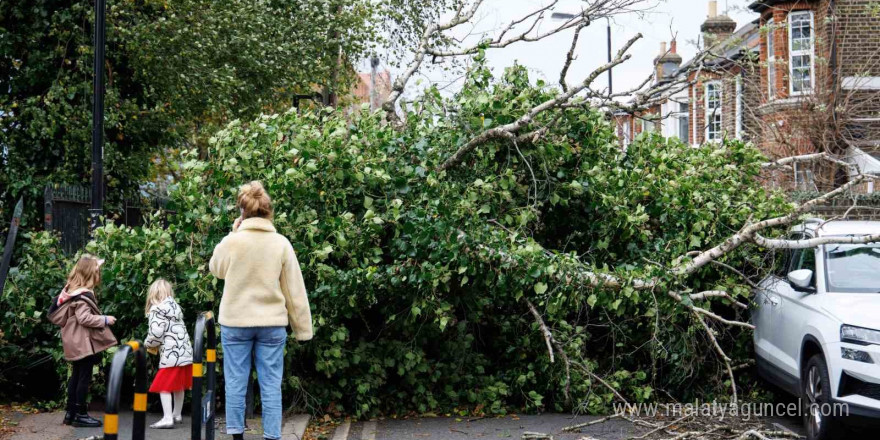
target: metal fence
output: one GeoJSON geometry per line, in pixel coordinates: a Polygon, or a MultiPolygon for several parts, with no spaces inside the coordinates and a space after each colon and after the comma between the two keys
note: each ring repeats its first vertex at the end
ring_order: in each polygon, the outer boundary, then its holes
{"type": "Polygon", "coordinates": [[[144,197],[135,199],[125,199],[121,221],[125,225],[131,227],[143,226],[148,215],[158,212],[163,227],[167,228],[169,221],[169,217],[177,212],[168,209],[168,199],[164,198],[148,198],[144,197]]]}
{"type": "MultiPolygon", "coordinates": [[[[44,191],[44,230],[57,232],[60,236],[62,250],[66,253],[74,253],[84,248],[89,239],[89,209],[91,200],[89,188],[75,185],[48,185],[44,191]]],[[[115,221],[126,226],[135,227],[144,225],[146,216],[154,212],[159,212],[163,227],[167,227],[169,219],[175,212],[167,209],[168,201],[163,198],[138,198],[124,200],[121,212],[108,211],[106,217],[110,221],[115,221]]]]}
{"type": "Polygon", "coordinates": [[[89,190],[85,187],[66,185],[46,186],[44,193],[44,228],[48,231],[55,231],[60,233],[62,250],[66,253],[74,253],[83,248],[88,241],[89,231],[89,220],[88,211],[91,199],[89,190]]]}

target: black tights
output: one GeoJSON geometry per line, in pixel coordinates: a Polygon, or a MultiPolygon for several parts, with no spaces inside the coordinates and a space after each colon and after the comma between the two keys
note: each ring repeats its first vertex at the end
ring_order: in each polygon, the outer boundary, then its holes
{"type": "Polygon", "coordinates": [[[72,412],[76,412],[77,408],[84,411],[86,407],[86,401],[92,377],[93,367],[97,364],[100,359],[99,355],[95,354],[79,360],[72,362],[72,373],[69,379],[67,394],[67,409],[72,412]]]}

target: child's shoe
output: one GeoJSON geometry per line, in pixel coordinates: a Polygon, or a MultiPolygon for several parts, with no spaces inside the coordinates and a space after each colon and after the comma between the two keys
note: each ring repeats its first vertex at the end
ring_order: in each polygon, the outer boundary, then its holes
{"type": "Polygon", "coordinates": [[[173,419],[164,419],[164,418],[149,426],[151,427],[149,428],[156,429],[169,429],[174,428],[175,423],[173,419]]]}
{"type": "Polygon", "coordinates": [[[102,426],[102,422],[98,420],[93,418],[88,414],[85,406],[80,406],[78,405],[76,409],[76,414],[74,414],[71,420],[71,425],[75,427],[81,427],[94,428],[102,426]]]}
{"type": "Polygon", "coordinates": [[[71,425],[76,413],[76,406],[70,403],[68,403],[63,421],[64,426],[65,425],[71,425]]]}
{"type": "Polygon", "coordinates": [[[176,424],[179,424],[183,422],[182,416],[178,415],[173,417],[175,418],[173,419],[176,424]]]}

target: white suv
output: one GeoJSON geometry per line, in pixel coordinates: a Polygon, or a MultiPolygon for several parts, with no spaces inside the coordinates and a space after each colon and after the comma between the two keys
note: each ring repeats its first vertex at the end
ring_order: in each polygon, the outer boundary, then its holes
{"type": "MultiPolygon", "coordinates": [[[[808,438],[814,440],[831,438],[839,434],[842,416],[861,416],[873,419],[880,418],[880,243],[866,244],[828,244],[815,248],[788,250],[781,271],[763,280],[755,296],[757,309],[753,311],[754,341],[758,370],[763,377],[800,398],[808,438]]],[[[792,229],[791,240],[827,236],[857,236],[880,233],[880,222],[810,220],[792,229]]]]}

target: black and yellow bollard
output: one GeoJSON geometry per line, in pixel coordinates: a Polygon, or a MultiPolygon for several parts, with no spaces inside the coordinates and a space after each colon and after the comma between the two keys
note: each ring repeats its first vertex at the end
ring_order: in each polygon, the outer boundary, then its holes
{"type": "Polygon", "coordinates": [[[132,435],[132,440],[145,440],[145,429],[147,402],[146,354],[143,345],[138,341],[130,341],[120,347],[114,356],[111,366],[107,389],[105,414],[104,419],[104,440],[117,440],[119,426],[118,411],[125,365],[130,354],[134,353],[136,370],[135,375],[135,391],[133,405],[134,412],[133,416],[132,435]]]}
{"type": "Polygon", "coordinates": [[[196,322],[194,334],[193,361],[192,417],[192,440],[201,440],[201,424],[205,423],[205,440],[214,440],[214,421],[216,373],[216,332],[213,314],[209,311],[201,313],[196,322]],[[203,379],[206,379],[207,390],[203,397],[202,393],[203,379]]]}

